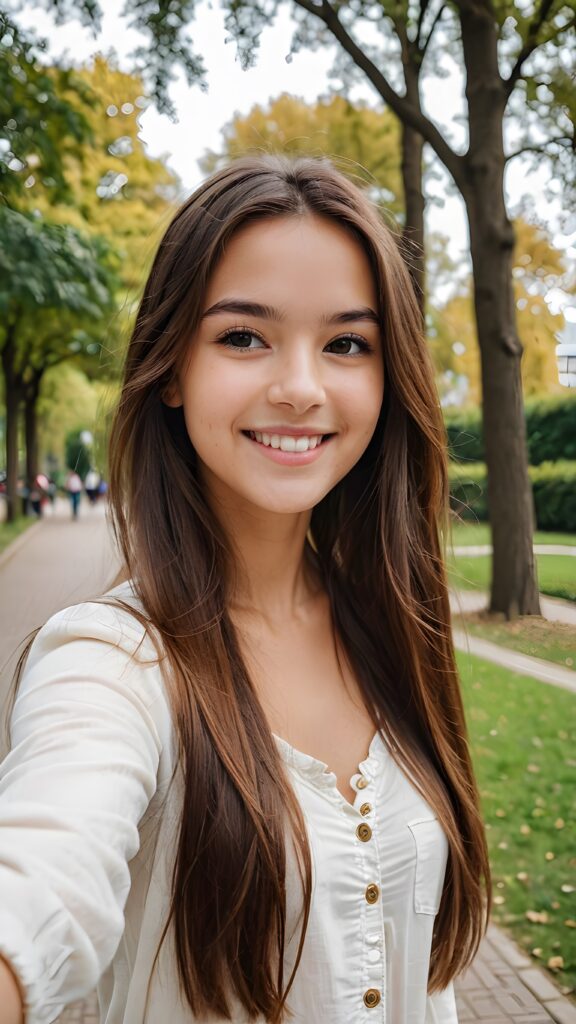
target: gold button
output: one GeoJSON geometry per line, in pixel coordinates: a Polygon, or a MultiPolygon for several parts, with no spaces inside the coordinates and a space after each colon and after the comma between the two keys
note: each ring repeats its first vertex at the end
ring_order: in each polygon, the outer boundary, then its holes
{"type": "Polygon", "coordinates": [[[379,887],[374,883],[370,883],[367,887],[365,891],[365,897],[366,901],[370,904],[374,904],[378,901],[379,897],[379,887]]]}
{"type": "Polygon", "coordinates": [[[366,816],[371,813],[372,809],[372,805],[366,802],[361,805],[360,809],[360,813],[362,816],[366,816]]]}
{"type": "Polygon", "coordinates": [[[379,990],[371,988],[366,991],[363,998],[366,1007],[370,1008],[374,1008],[380,1003],[381,999],[381,995],[379,990]]]}
{"type": "Polygon", "coordinates": [[[357,837],[363,842],[367,842],[371,839],[372,835],[372,831],[369,825],[364,822],[357,827],[356,832],[357,837]]]}
{"type": "Polygon", "coordinates": [[[360,777],[360,778],[357,783],[357,788],[360,789],[364,789],[368,785],[368,781],[363,777],[360,777]]]}

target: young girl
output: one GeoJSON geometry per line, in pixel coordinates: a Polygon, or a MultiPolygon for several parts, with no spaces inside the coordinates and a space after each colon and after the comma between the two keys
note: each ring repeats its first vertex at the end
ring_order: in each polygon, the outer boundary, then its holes
{"type": "Polygon", "coordinates": [[[111,440],[110,501],[128,578],[104,598],[60,612],[40,631],[30,651],[11,722],[12,749],[3,767],[0,795],[0,1023],[46,1024],[98,984],[101,1020],[107,1024],[291,1021],[308,1024],[455,1024],[452,978],[472,959],[485,925],[488,865],[454,659],[441,540],[447,497],[444,432],[428,354],[410,281],[393,239],[362,192],[325,162],[245,159],[212,176],[178,211],[160,246],[137,317],[111,440]]]}

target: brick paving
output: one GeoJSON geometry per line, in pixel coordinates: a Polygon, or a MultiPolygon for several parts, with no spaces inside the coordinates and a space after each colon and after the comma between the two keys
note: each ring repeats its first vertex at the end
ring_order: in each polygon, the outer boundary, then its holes
{"type": "MultiPolygon", "coordinates": [[[[85,599],[111,582],[117,564],[106,527],[103,507],[84,508],[78,523],[70,523],[67,507],[61,504],[52,518],[47,517],[25,540],[20,540],[12,555],[6,553],[0,561],[0,666],[4,667],[0,680],[0,705],[8,685],[10,672],[7,659],[13,660],[13,648],[26,633],[58,608],[85,599]]],[[[576,1024],[576,1004],[562,995],[547,973],[541,970],[500,931],[491,925],[472,967],[457,981],[456,990],[460,1024],[576,1024]]],[[[59,1024],[100,1024],[96,998],[92,996],[68,1008],[59,1019],[59,1024]]],[[[315,1021],[308,1024],[330,1024],[323,1021],[315,1021]]]]}
{"type": "Polygon", "coordinates": [[[546,973],[534,965],[533,961],[516,947],[501,931],[491,925],[473,964],[457,982],[456,988],[459,1020],[461,1024],[476,1022],[485,1024],[576,1024],[576,1005],[563,996],[546,973]]]}
{"type": "MultiPolygon", "coordinates": [[[[549,978],[498,929],[491,925],[473,964],[456,983],[459,1024],[576,1024],[576,1005],[564,997],[549,978]]],[[[60,1016],[58,1024],[100,1024],[95,996],[93,996],[82,1003],[77,1003],[60,1016]]],[[[308,1024],[330,1024],[324,1021],[315,1021],[308,1024]]],[[[403,1024],[399,1020],[391,1024],[403,1024]]]]}

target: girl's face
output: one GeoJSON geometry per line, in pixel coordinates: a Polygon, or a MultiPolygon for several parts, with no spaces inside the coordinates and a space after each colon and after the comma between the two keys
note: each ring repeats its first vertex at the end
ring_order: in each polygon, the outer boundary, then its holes
{"type": "Polygon", "coordinates": [[[167,400],[171,406],[183,405],[188,434],[198,457],[201,475],[210,497],[227,508],[263,510],[276,513],[300,513],[312,509],[352,468],[364,452],[375,429],[383,397],[383,361],[374,282],[367,257],[360,245],[341,227],[329,220],[308,215],[270,219],[245,226],[231,239],[209,283],[201,321],[190,343],[189,355],[167,400]]]}

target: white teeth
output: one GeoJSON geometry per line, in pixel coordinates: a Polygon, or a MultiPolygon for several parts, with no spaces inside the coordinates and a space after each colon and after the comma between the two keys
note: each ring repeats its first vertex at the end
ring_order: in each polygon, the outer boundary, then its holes
{"type": "Polygon", "coordinates": [[[315,448],[321,443],[323,435],[301,436],[270,434],[258,431],[249,431],[251,438],[264,445],[287,452],[293,452],[302,453],[315,448]]]}

